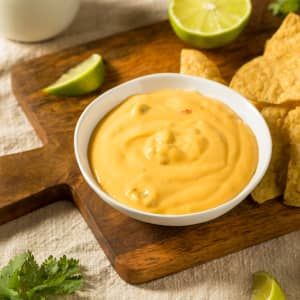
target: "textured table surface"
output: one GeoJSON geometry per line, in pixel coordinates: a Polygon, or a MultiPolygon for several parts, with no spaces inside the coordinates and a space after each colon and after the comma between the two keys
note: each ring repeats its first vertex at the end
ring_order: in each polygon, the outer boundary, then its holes
{"type": "MultiPolygon", "coordinates": [[[[84,291],[70,299],[183,299],[238,300],[249,299],[249,292],[251,284],[251,273],[262,269],[270,272],[277,277],[285,289],[289,299],[300,299],[300,287],[299,283],[300,273],[300,231],[282,237],[171,276],[146,284],[138,286],[131,286],[122,281],[114,271],[76,208],[61,199],[62,201],[47,207],[7,224],[0,226],[0,247],[1,251],[0,262],[1,267],[12,256],[22,251],[29,249],[33,251],[37,258],[41,260],[51,254],[59,256],[64,254],[78,258],[86,269],[88,285],[84,291]]],[[[42,146],[34,131],[28,122],[22,111],[18,106],[10,87],[10,66],[16,62],[38,56],[77,44],[103,37],[111,34],[158,21],[166,18],[166,11],[167,1],[151,0],[136,1],[130,0],[97,0],[92,1],[83,1],[80,12],[72,26],[65,33],[53,40],[36,44],[23,44],[11,42],[0,37],[0,156],[28,150],[42,146]]]]}

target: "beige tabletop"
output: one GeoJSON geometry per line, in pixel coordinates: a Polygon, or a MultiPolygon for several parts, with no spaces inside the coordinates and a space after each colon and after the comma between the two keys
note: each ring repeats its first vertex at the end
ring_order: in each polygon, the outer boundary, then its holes
{"type": "MultiPolygon", "coordinates": [[[[258,270],[266,270],[276,276],[284,288],[290,300],[300,299],[300,231],[279,238],[182,272],[150,283],[137,286],[132,286],[121,280],[115,272],[76,208],[61,199],[62,201],[37,211],[4,225],[0,226],[0,265],[5,264],[9,258],[20,252],[28,249],[32,250],[39,261],[50,255],[60,256],[64,254],[78,258],[86,270],[88,285],[85,290],[69,299],[142,299],[161,300],[165,299],[230,300],[238,300],[249,299],[249,292],[251,285],[251,274],[258,270]]],[[[79,14],[72,26],[62,35],[54,40],[36,44],[20,44],[8,41],[0,37],[0,156],[32,149],[42,145],[17,103],[11,91],[10,84],[10,66],[15,62],[52,52],[65,47],[95,39],[166,18],[167,0],[143,0],[138,1],[128,0],[85,0],[82,4],[79,14]]]]}

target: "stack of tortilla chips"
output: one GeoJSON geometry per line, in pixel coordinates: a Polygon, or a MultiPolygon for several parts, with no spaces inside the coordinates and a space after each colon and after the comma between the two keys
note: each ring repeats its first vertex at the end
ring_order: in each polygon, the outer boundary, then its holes
{"type": "MultiPolygon", "coordinates": [[[[256,106],[261,112],[269,126],[273,143],[273,151],[270,165],[263,179],[252,193],[253,199],[259,203],[284,195],[285,204],[300,207],[300,16],[292,13],[286,17],[281,26],[271,39],[267,41],[264,54],[255,58],[241,67],[233,77],[229,86],[242,94],[256,106]]],[[[181,73],[204,77],[224,83],[219,70],[213,61],[209,60],[205,55],[198,51],[183,49],[181,56],[181,73]]]]}

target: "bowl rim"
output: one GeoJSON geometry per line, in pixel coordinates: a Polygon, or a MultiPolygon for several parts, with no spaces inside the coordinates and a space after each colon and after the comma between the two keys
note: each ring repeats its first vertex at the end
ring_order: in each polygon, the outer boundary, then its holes
{"type": "MultiPolygon", "coordinates": [[[[169,72],[171,73],[157,73],[141,76],[135,78],[120,84],[106,91],[98,96],[88,104],[82,112],[76,124],[74,135],[74,147],[75,157],[80,170],[84,178],[88,184],[101,199],[110,205],[122,211],[129,211],[132,213],[152,218],[168,219],[170,220],[196,217],[205,216],[216,213],[230,210],[236,206],[246,198],[262,179],[268,168],[270,163],[272,152],[272,140],[269,128],[264,118],[255,106],[248,101],[245,97],[229,87],[218,82],[201,77],[169,72]],[[228,89],[232,93],[236,94],[246,105],[248,110],[250,110],[261,120],[265,127],[268,140],[263,143],[267,146],[264,150],[267,157],[265,163],[262,167],[260,173],[254,181],[253,179],[256,174],[260,161],[259,157],[257,163],[256,170],[247,184],[238,194],[229,200],[215,207],[208,209],[202,211],[184,214],[161,214],[148,212],[131,207],[115,199],[103,190],[100,185],[92,180],[81,163],[81,159],[78,147],[78,140],[80,128],[90,112],[99,101],[104,101],[105,97],[116,90],[125,86],[144,79],[150,79],[157,77],[166,77],[189,78],[200,79],[205,82],[206,81],[217,86],[228,89]]],[[[251,130],[255,136],[259,150],[259,145],[256,133],[251,128],[251,130]]],[[[97,125],[103,117],[100,117],[98,122],[93,128],[92,133],[97,125]]],[[[240,118],[242,118],[239,113],[235,112],[240,118]]],[[[120,103],[126,100],[128,98],[124,98],[120,103]]],[[[135,95],[134,91],[131,95],[135,95]]],[[[217,99],[217,100],[225,104],[225,103],[217,99]]],[[[109,113],[108,111],[105,115],[109,113]]],[[[90,141],[91,134],[89,138],[90,141]]]]}

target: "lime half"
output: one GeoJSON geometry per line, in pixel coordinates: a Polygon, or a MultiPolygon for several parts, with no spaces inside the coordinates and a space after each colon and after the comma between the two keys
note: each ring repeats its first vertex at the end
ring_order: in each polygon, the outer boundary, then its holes
{"type": "Polygon", "coordinates": [[[51,85],[42,90],[46,93],[55,95],[72,96],[78,96],[86,94],[91,92],[99,88],[103,82],[105,73],[104,64],[101,56],[97,54],[93,54],[87,59],[73,68],[69,70],[64,74],[55,82],[51,85]]]}
{"type": "Polygon", "coordinates": [[[199,48],[213,48],[222,46],[234,40],[240,33],[246,25],[251,13],[252,8],[250,0],[171,0],[168,11],[170,22],[177,36],[187,43],[199,48]]]}
{"type": "Polygon", "coordinates": [[[286,300],[286,298],[282,289],[276,279],[266,272],[261,271],[256,273],[253,276],[253,288],[251,300],[286,300]]]}

